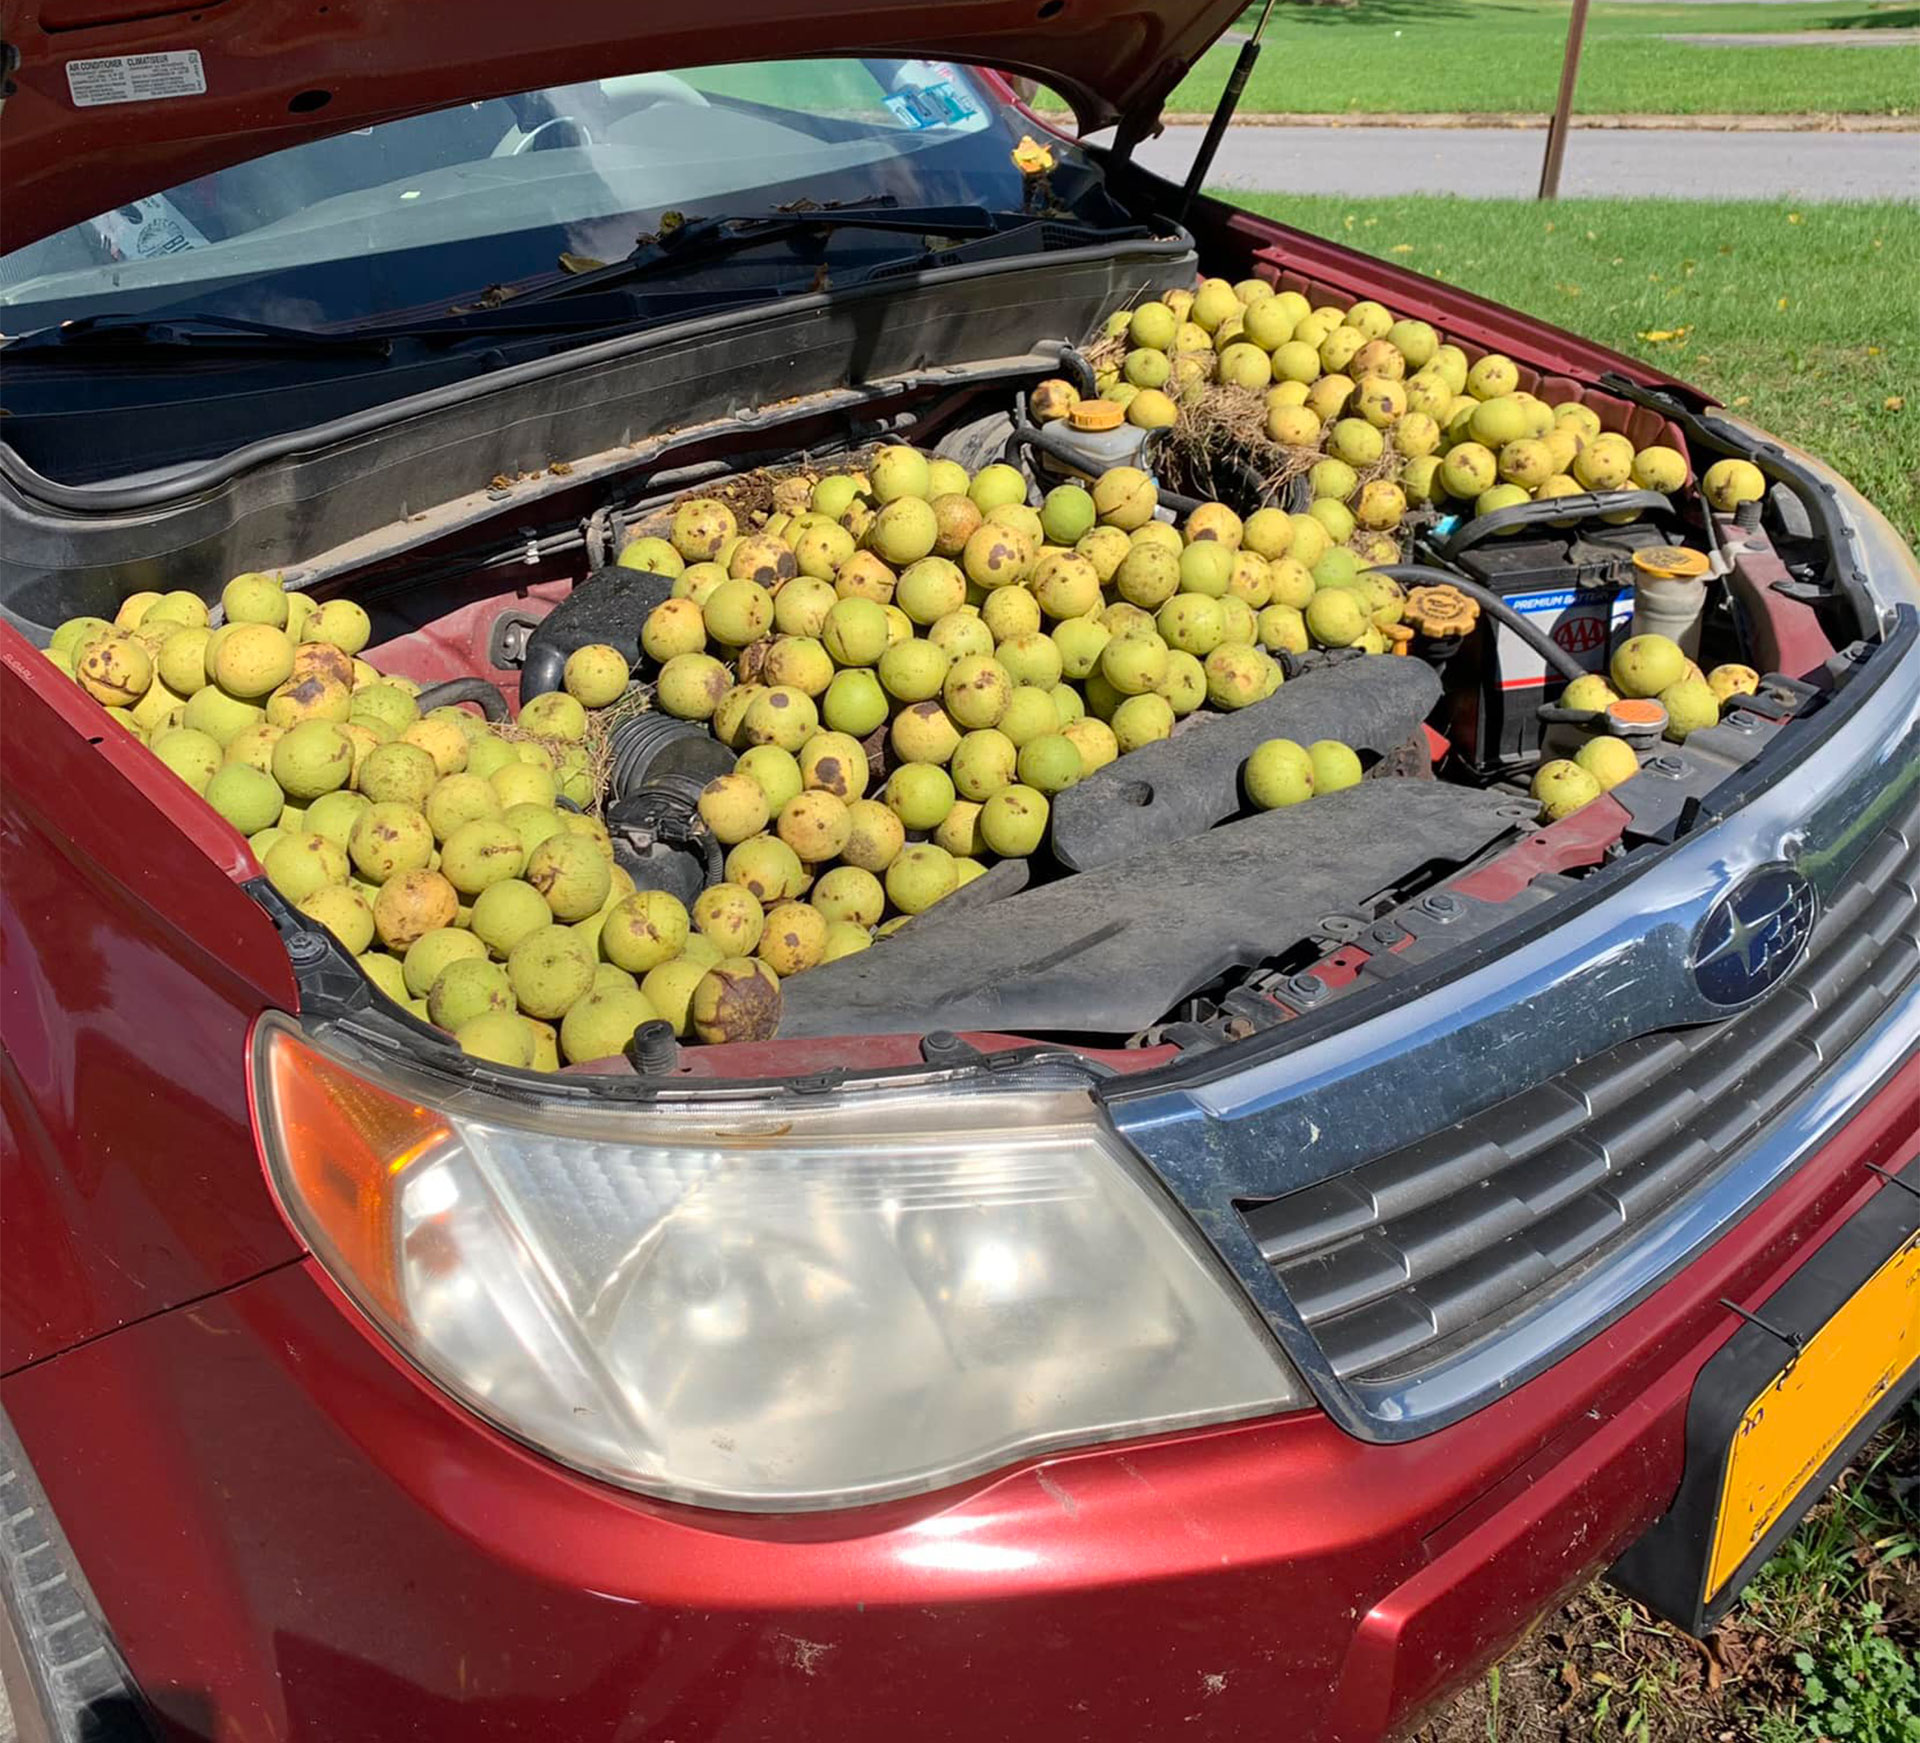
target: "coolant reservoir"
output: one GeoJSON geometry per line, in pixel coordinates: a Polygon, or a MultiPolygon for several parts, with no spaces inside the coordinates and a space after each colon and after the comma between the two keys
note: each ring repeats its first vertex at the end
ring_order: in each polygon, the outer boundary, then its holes
{"type": "Polygon", "coordinates": [[[1709,562],[1704,553],[1682,547],[1662,545],[1635,550],[1632,560],[1636,572],[1633,635],[1660,634],[1678,643],[1690,659],[1698,655],[1709,562]]]}

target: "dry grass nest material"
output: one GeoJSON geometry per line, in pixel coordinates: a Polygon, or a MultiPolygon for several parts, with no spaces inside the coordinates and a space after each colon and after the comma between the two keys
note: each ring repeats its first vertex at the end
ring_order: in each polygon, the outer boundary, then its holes
{"type": "MultiPolygon", "coordinates": [[[[602,817],[612,765],[612,738],[617,728],[627,720],[652,710],[652,688],[635,682],[622,697],[603,709],[587,711],[586,729],[578,745],[585,751],[590,798],[585,810],[596,818],[602,817]]],[[[505,721],[492,723],[493,734],[508,742],[532,742],[544,746],[556,762],[576,742],[526,731],[515,721],[505,721]]]]}
{"type": "Polygon", "coordinates": [[[717,501],[729,508],[743,534],[761,526],[776,512],[798,513],[808,507],[813,487],[824,477],[865,470],[880,444],[869,443],[814,463],[805,461],[765,466],[709,481],[680,493],[670,502],[652,511],[629,529],[633,536],[668,536],[675,511],[686,502],[717,501]]]}
{"type": "Polygon", "coordinates": [[[1130,347],[1125,331],[1115,336],[1102,335],[1082,348],[1082,354],[1096,376],[1109,369],[1118,370],[1130,347]]]}
{"type": "MultiPolygon", "coordinates": [[[[1297,447],[1278,444],[1267,433],[1268,406],[1265,392],[1230,384],[1210,383],[1192,400],[1181,405],[1178,421],[1161,436],[1161,447],[1173,485],[1189,496],[1218,497],[1222,488],[1243,489],[1250,473],[1263,504],[1282,504],[1289,485],[1326,456],[1323,444],[1297,447]],[[1221,479],[1218,472],[1229,465],[1241,476],[1221,479]]],[[[1371,467],[1356,470],[1358,488],[1379,479],[1397,479],[1404,465],[1403,458],[1389,446],[1371,467]]]]}
{"type": "MultiPolygon", "coordinates": [[[[1118,335],[1108,335],[1103,331],[1091,342],[1081,347],[1081,353],[1096,375],[1109,368],[1118,370],[1131,346],[1131,341],[1124,328],[1118,335]]],[[[1129,312],[1149,294],[1141,290],[1108,313],[1107,319],[1118,313],[1129,312]]]]}
{"type": "Polygon", "coordinates": [[[1242,387],[1212,384],[1191,399],[1180,401],[1178,421],[1160,433],[1156,444],[1158,465],[1167,482],[1181,493],[1203,499],[1230,500],[1244,496],[1250,480],[1255,482],[1262,502],[1281,501],[1291,481],[1305,473],[1320,456],[1317,450],[1286,448],[1269,440],[1265,432],[1266,410],[1263,395],[1242,387]]]}

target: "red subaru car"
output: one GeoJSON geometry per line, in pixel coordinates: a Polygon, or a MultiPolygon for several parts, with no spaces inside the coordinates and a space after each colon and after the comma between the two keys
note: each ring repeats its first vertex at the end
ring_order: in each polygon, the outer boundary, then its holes
{"type": "Polygon", "coordinates": [[[1842,478],[1633,359],[1148,175],[1131,158],[1178,78],[1240,14],[1240,0],[720,0],[704,8],[25,0],[7,11],[0,273],[0,694],[4,1053],[0,1057],[0,1656],[24,1736],[232,1740],[1124,1739],[1193,1734],[1360,1741],[1400,1730],[1598,1572],[1695,1629],[1719,1612],[1850,1454],[1915,1388],[1920,1319],[1920,570],[1888,525],[1842,478]],[[1025,417],[1036,384],[1077,373],[1106,313],[1202,270],[1415,317],[1619,432],[1758,467],[1763,494],[1691,525],[1712,564],[1715,635],[1763,674],[1755,693],[1604,798],[1545,828],[1506,777],[1546,698],[1529,623],[1597,596],[1602,642],[1638,535],[1609,500],[1569,496],[1498,540],[1435,539],[1423,556],[1495,602],[1450,660],[1365,660],[1385,755],[1424,779],[1371,781],[1307,821],[1284,864],[1216,853],[1206,782],[1122,782],[1101,864],[888,940],[854,996],[795,1001],[775,1038],[537,1075],[470,1059],[397,1010],[269,887],[245,841],[38,653],[63,619],[257,570],[367,608],[382,671],[532,694],[558,617],[643,515],[697,483],[884,439],[1045,477],[1074,457],[1025,417]],[[1029,77],[1062,92],[1094,146],[1049,133],[1015,95],[1029,77]],[[1433,684],[1409,717],[1378,686],[1433,684]]]}

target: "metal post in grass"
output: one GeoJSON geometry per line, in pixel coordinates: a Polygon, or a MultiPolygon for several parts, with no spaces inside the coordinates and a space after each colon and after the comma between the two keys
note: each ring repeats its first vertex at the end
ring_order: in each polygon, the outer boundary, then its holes
{"type": "Polygon", "coordinates": [[[1545,156],[1538,191],[1538,198],[1548,200],[1557,198],[1587,16],[1588,0],[1572,0],[1572,8],[1555,110],[1550,122],[1545,156]]]}

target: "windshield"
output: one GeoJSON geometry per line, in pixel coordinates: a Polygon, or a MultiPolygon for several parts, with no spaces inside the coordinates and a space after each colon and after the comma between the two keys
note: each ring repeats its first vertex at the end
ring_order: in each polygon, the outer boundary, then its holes
{"type": "Polygon", "coordinates": [[[611,77],[459,106],[277,151],[122,206],[0,258],[0,332],[15,336],[78,317],[188,312],[321,330],[434,312],[512,285],[622,260],[674,213],[762,213],[798,199],[1020,209],[1023,181],[1010,156],[1022,119],[966,68],[921,60],[853,59],[755,63],[611,77]]]}

